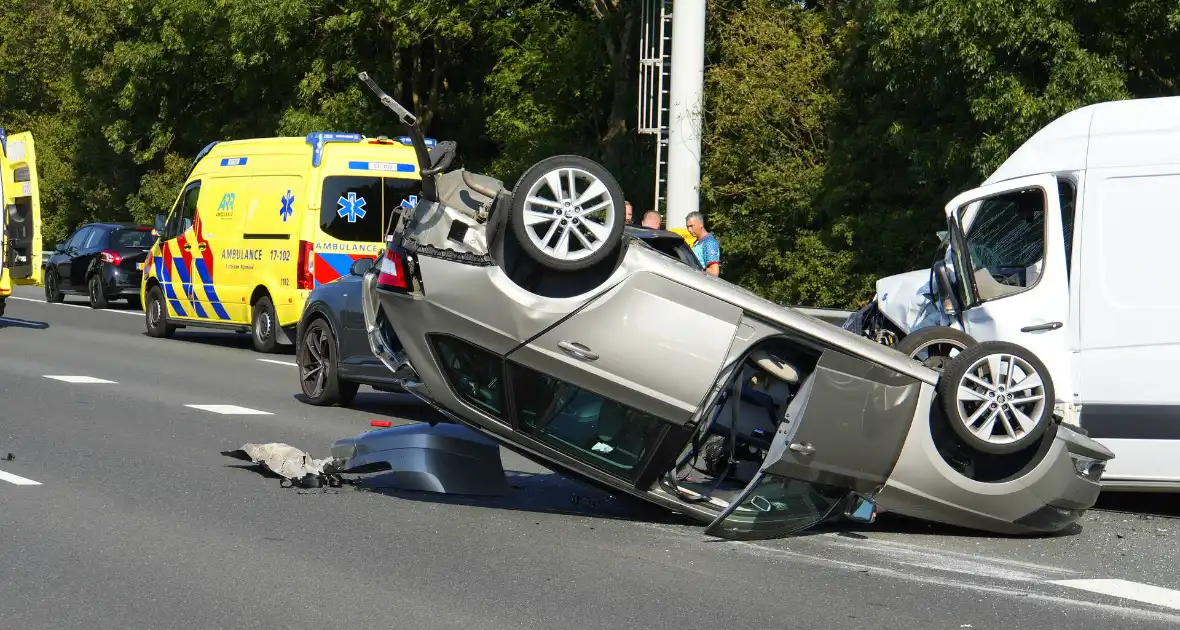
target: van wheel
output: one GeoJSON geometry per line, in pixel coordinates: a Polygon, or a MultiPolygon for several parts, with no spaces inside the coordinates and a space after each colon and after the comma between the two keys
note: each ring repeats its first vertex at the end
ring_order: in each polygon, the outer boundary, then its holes
{"type": "Polygon", "coordinates": [[[318,406],[327,406],[335,404],[347,405],[354,399],[359,389],[359,383],[340,380],[338,373],[338,351],[337,340],[328,325],[322,320],[318,319],[310,324],[300,346],[297,360],[300,377],[301,388],[309,403],[318,406]]]}
{"type": "Polygon", "coordinates": [[[939,399],[953,430],[970,447],[982,453],[999,455],[1018,452],[1037,442],[1051,423],[1055,397],[1052,382],[1047,368],[1042,361],[1027,349],[1009,342],[987,341],[969,347],[950,360],[938,384],[939,399]]]}
{"type": "Polygon", "coordinates": [[[944,371],[949,361],[967,348],[979,343],[969,335],[957,329],[941,326],[919,329],[904,338],[897,344],[896,349],[929,368],[940,372],[944,371]]]}
{"type": "Polygon", "coordinates": [[[541,161],[525,172],[515,187],[510,209],[512,228],[527,256],[546,268],[556,271],[574,271],[591,267],[615,253],[621,245],[625,219],[624,195],[615,178],[604,167],[593,161],[579,156],[555,156],[541,161]]]}
{"type": "Polygon", "coordinates": [[[160,286],[156,285],[149,290],[147,296],[148,302],[145,315],[147,334],[152,337],[161,338],[171,337],[177,328],[167,323],[167,309],[164,296],[160,286]]]}
{"type": "Polygon", "coordinates": [[[252,318],[252,339],[255,350],[265,353],[273,353],[277,347],[277,330],[278,324],[277,315],[271,299],[267,296],[263,296],[255,303],[252,318]]]}

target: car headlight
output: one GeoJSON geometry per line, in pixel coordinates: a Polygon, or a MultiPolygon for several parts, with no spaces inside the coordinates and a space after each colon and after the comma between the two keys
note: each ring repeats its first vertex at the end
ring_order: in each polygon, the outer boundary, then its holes
{"type": "Polygon", "coordinates": [[[1076,455],[1071,455],[1075,468],[1076,473],[1083,478],[1095,482],[1100,481],[1101,477],[1104,472],[1106,463],[1105,461],[1076,455]]]}

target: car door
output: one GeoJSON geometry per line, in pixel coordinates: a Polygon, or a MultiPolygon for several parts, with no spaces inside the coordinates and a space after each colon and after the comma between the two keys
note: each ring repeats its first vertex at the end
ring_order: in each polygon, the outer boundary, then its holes
{"type": "Polygon", "coordinates": [[[1068,348],[1069,290],[1067,259],[1061,208],[1062,186],[1068,186],[1050,174],[1014,180],[973,190],[956,197],[946,206],[954,241],[954,268],[962,293],[964,325],[967,333],[977,340],[998,340],[1012,342],[1028,348],[1046,364],[1060,395],[1071,391],[1068,348]]]}
{"type": "Polygon", "coordinates": [[[160,239],[160,256],[153,256],[157,274],[163,288],[169,308],[169,316],[185,318],[190,317],[206,318],[206,312],[195,297],[192,280],[192,263],[193,219],[200,193],[201,181],[194,181],[185,187],[166,223],[160,239]]]}
{"type": "Polygon", "coordinates": [[[843,506],[851,491],[871,497],[885,484],[893,470],[913,423],[927,418],[934,385],[882,366],[867,358],[840,348],[825,349],[813,371],[804,378],[784,414],[761,466],[745,488],[705,530],[707,534],[734,539],[776,538],[802,531],[822,522],[843,506]]]}
{"type": "Polygon", "coordinates": [[[507,355],[516,414],[514,429],[570,457],[605,473],[633,483],[645,461],[668,430],[689,422],[717,377],[736,332],[741,309],[693,288],[655,274],[643,272],[631,275],[507,355]]]}
{"type": "Polygon", "coordinates": [[[67,292],[85,289],[84,281],[82,285],[75,284],[75,261],[80,254],[85,243],[94,229],[92,226],[84,226],[75,232],[65,243],[63,249],[54,255],[55,270],[60,281],[59,287],[67,292]]]}
{"type": "Polygon", "coordinates": [[[97,226],[91,226],[88,233],[76,252],[72,257],[70,274],[73,287],[79,291],[88,291],[88,274],[95,260],[106,246],[107,242],[108,229],[97,226]]]}

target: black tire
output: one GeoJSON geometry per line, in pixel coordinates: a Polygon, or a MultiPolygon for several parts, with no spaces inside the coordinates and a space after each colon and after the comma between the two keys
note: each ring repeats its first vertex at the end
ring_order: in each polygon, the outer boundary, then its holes
{"type": "Polygon", "coordinates": [[[176,327],[168,323],[167,307],[163,292],[159,285],[155,285],[148,291],[147,298],[148,302],[144,312],[147,332],[148,336],[159,338],[168,338],[174,334],[176,327]]]}
{"type": "Polygon", "coordinates": [[[137,295],[129,296],[127,299],[128,304],[135,310],[142,310],[142,299],[137,295]]]}
{"type": "Polygon", "coordinates": [[[51,268],[47,268],[44,275],[44,285],[46,301],[50,303],[61,303],[64,299],[64,295],[60,288],[60,278],[55,270],[51,268]]]}
{"type": "Polygon", "coordinates": [[[261,296],[254,305],[252,317],[251,332],[253,346],[256,351],[264,353],[272,353],[276,351],[278,344],[277,339],[278,325],[277,314],[269,296],[261,296]]]}
{"type": "Polygon", "coordinates": [[[525,172],[515,187],[510,208],[512,229],[526,255],[544,267],[556,271],[568,272],[589,268],[615,254],[621,245],[625,221],[625,209],[623,192],[619,184],[606,168],[591,160],[579,156],[565,155],[548,158],[539,162],[525,172]],[[536,211],[529,207],[528,199],[534,186],[540,187],[536,192],[544,191],[547,197],[558,197],[558,191],[553,191],[545,184],[546,176],[556,171],[568,171],[573,168],[588,179],[597,179],[605,188],[604,192],[587,201],[589,209],[605,203],[596,213],[604,213],[602,239],[593,238],[582,225],[583,219],[580,213],[585,208],[574,205],[565,197],[568,178],[563,174],[561,178],[561,199],[549,199],[567,206],[561,210],[539,206],[534,207],[555,213],[553,221],[560,221],[552,235],[548,234],[552,221],[530,226],[526,224],[526,211],[536,211]],[[563,258],[544,251],[533,239],[542,240],[547,235],[551,236],[546,243],[565,237],[578,248],[563,258]],[[582,238],[576,237],[575,228],[582,238]]]}
{"type": "Polygon", "coordinates": [[[338,341],[328,324],[323,319],[315,319],[307,328],[298,346],[297,362],[299,371],[301,388],[309,403],[316,406],[329,406],[335,404],[347,404],[353,400],[359,388],[359,383],[340,380],[338,370],[338,341]]]}
{"type": "Polygon", "coordinates": [[[3,317],[4,315],[6,304],[6,300],[1,298],[0,299],[0,317],[3,317]]]}
{"type": "Polygon", "coordinates": [[[97,309],[104,309],[108,307],[109,303],[103,292],[101,278],[98,274],[92,274],[88,281],[88,286],[89,302],[91,307],[97,309]]]}
{"type": "Polygon", "coordinates": [[[895,348],[912,359],[921,361],[926,367],[940,372],[944,371],[951,358],[947,353],[952,347],[960,352],[979,343],[969,335],[955,328],[938,326],[918,330],[903,338],[895,348]],[[923,360],[915,357],[924,350],[936,350],[940,351],[923,360]]]}
{"type": "Polygon", "coordinates": [[[1036,444],[1052,422],[1054,402],[1053,384],[1047,367],[1036,355],[1027,349],[1009,342],[989,341],[978,343],[962,351],[948,363],[938,385],[940,404],[952,429],[971,448],[985,454],[1001,455],[1019,452],[1036,444]],[[1027,379],[1030,371],[1039,377],[1040,387],[1023,387],[1017,391],[1016,385],[1031,384],[1027,379]],[[999,357],[1000,374],[992,375],[988,357],[999,357]],[[1013,364],[1020,372],[1010,384],[1006,382],[1012,376],[1013,364]],[[979,381],[989,381],[989,387],[979,386],[979,381]],[[1028,422],[1019,422],[1020,415],[1027,418],[1028,422]],[[967,390],[977,393],[968,397],[967,390]],[[990,431],[982,430],[990,424],[990,431]],[[980,427],[978,432],[969,427],[980,427]],[[967,379],[969,373],[976,378],[967,379]],[[1012,357],[1006,362],[1003,357],[1012,357]]]}

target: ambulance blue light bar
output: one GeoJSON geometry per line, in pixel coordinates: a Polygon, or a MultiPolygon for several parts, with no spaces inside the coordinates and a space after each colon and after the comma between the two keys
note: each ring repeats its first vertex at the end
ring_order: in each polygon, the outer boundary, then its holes
{"type": "MultiPolygon", "coordinates": [[[[407,146],[412,146],[412,139],[407,136],[402,136],[397,138],[398,141],[407,146]]],[[[425,143],[428,148],[432,148],[436,146],[436,140],[431,138],[426,138],[425,143]]]]}
{"type": "Polygon", "coordinates": [[[1,126],[0,128],[0,155],[7,156],[7,147],[6,149],[7,137],[5,131],[1,126]]]}
{"type": "Polygon", "coordinates": [[[326,144],[334,142],[347,143],[359,143],[364,139],[362,135],[353,133],[313,132],[306,137],[306,142],[313,147],[313,152],[312,163],[313,167],[318,167],[322,161],[323,151],[326,144]]]}

